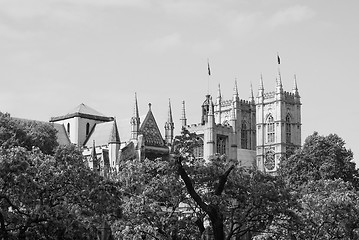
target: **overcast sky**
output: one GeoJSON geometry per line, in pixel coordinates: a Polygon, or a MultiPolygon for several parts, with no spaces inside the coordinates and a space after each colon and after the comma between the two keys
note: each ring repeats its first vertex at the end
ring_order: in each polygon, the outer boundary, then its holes
{"type": "Polygon", "coordinates": [[[117,117],[122,142],[127,141],[130,135],[129,121],[133,112],[134,92],[138,95],[140,115],[146,114],[150,102],[161,131],[167,118],[168,99],[171,98],[176,130],[180,129],[181,100],[186,101],[188,123],[200,123],[200,107],[207,92],[207,61],[209,57],[212,75],[209,86],[209,92],[215,96],[220,82],[224,99],[231,99],[234,82],[237,77],[240,98],[248,99],[252,82],[256,96],[261,73],[263,76],[265,91],[274,91],[277,72],[276,53],[281,57],[281,70],[284,89],[290,91],[293,85],[293,77],[296,73],[302,104],[302,140],[315,131],[324,135],[336,133],[343,138],[358,160],[359,148],[356,138],[359,132],[358,82],[359,48],[359,0],[337,1],[317,0],[107,0],[0,0],[0,111],[9,112],[12,116],[47,121],[52,117],[65,114],[81,102],[107,115],[117,117]]]}

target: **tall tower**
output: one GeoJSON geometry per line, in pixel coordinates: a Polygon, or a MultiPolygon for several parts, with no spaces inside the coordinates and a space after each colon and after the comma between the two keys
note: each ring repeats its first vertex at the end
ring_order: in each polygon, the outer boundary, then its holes
{"type": "Polygon", "coordinates": [[[135,92],[135,98],[134,111],[133,116],[130,121],[131,127],[131,140],[137,140],[138,138],[140,126],[140,120],[138,108],[137,98],[137,94],[135,92]]]}
{"type": "Polygon", "coordinates": [[[301,102],[295,79],[295,85],[291,93],[284,91],[280,72],[278,70],[278,76],[276,80],[276,86],[275,91],[266,93],[264,92],[263,81],[262,77],[261,77],[258,95],[256,99],[256,107],[257,149],[257,165],[260,170],[274,174],[277,170],[281,159],[286,157],[286,153],[301,146],[301,102]]]}
{"type": "Polygon", "coordinates": [[[173,141],[174,135],[174,124],[172,116],[171,103],[169,99],[169,101],[168,118],[166,123],[165,124],[165,140],[167,144],[171,145],[173,141]]]}

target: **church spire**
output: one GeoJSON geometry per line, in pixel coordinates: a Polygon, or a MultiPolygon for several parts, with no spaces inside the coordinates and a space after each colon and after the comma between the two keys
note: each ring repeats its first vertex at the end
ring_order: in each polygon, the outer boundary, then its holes
{"type": "Polygon", "coordinates": [[[279,53],[277,53],[278,69],[278,76],[276,80],[276,91],[277,93],[281,93],[283,92],[283,88],[280,69],[281,60],[279,56],[279,53]]]}
{"type": "Polygon", "coordinates": [[[261,73],[260,78],[260,82],[258,90],[258,97],[260,97],[264,95],[264,90],[263,77],[261,73]]]}
{"type": "Polygon", "coordinates": [[[221,91],[220,84],[218,84],[218,92],[217,99],[219,99],[223,96],[221,96],[221,91]]]}
{"type": "Polygon", "coordinates": [[[182,128],[185,128],[187,126],[187,122],[185,110],[185,101],[182,101],[182,109],[181,120],[180,118],[182,128]]]}
{"type": "Polygon", "coordinates": [[[139,118],[138,101],[137,103],[137,94],[135,91],[135,100],[134,107],[133,118],[139,118]]]}
{"type": "Polygon", "coordinates": [[[254,96],[252,82],[250,85],[250,95],[249,102],[254,103],[254,96]]]}
{"type": "Polygon", "coordinates": [[[239,101],[239,97],[237,83],[237,79],[235,79],[235,82],[233,90],[233,102],[235,102],[239,101]]]}
{"type": "Polygon", "coordinates": [[[167,122],[165,124],[165,140],[168,144],[172,144],[172,143],[174,136],[174,125],[172,116],[171,103],[169,98],[169,102],[168,117],[167,122]]]}
{"type": "Polygon", "coordinates": [[[140,120],[138,106],[137,99],[137,95],[135,92],[135,99],[134,110],[133,117],[132,117],[130,122],[131,126],[131,139],[137,139],[139,132],[140,124],[140,120]]]}
{"type": "Polygon", "coordinates": [[[294,83],[293,87],[292,92],[296,97],[299,97],[299,93],[297,85],[297,79],[295,74],[294,76],[294,83]]]}
{"type": "Polygon", "coordinates": [[[95,171],[99,171],[100,169],[99,163],[97,159],[96,149],[95,140],[93,140],[93,145],[91,153],[92,166],[92,170],[95,171]]]}
{"type": "Polygon", "coordinates": [[[169,98],[169,103],[168,116],[168,120],[166,120],[170,123],[174,122],[173,121],[172,114],[171,106],[171,102],[169,98]]]}
{"type": "Polygon", "coordinates": [[[283,92],[283,88],[281,76],[280,70],[278,67],[278,78],[276,80],[276,88],[277,92],[283,92]]]}

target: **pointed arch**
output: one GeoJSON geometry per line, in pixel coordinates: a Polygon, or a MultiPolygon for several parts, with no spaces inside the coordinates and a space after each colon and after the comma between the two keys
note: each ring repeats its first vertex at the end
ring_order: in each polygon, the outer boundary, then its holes
{"type": "Polygon", "coordinates": [[[275,140],[275,128],[274,119],[272,115],[270,113],[267,117],[266,123],[267,137],[267,142],[269,143],[273,143],[275,140]]]}
{"type": "Polygon", "coordinates": [[[241,124],[241,148],[244,149],[248,149],[248,127],[247,127],[248,125],[246,121],[244,119],[241,124]]]}
{"type": "Polygon", "coordinates": [[[286,132],[286,143],[290,143],[292,142],[291,139],[291,131],[292,133],[291,124],[292,126],[291,121],[291,117],[289,113],[288,113],[285,120],[286,132]]]}

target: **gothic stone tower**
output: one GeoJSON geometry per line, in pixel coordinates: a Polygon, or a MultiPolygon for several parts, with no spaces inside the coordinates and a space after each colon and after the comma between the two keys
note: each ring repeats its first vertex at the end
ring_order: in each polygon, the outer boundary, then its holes
{"type": "Polygon", "coordinates": [[[294,77],[294,86],[292,92],[283,91],[281,76],[279,71],[279,75],[276,82],[276,90],[273,92],[264,93],[263,79],[261,77],[258,95],[256,99],[256,115],[257,145],[256,149],[257,153],[257,169],[270,173],[276,172],[278,168],[280,160],[286,156],[286,152],[301,147],[301,103],[296,81],[294,77]]]}

